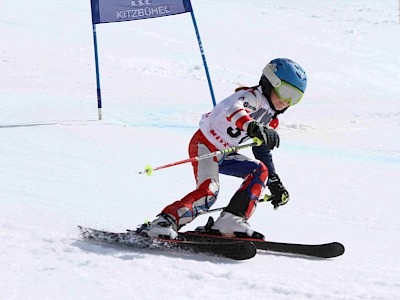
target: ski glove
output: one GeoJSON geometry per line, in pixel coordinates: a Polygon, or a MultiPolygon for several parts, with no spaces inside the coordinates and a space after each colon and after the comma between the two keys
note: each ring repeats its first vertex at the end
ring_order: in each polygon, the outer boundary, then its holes
{"type": "Polygon", "coordinates": [[[268,149],[272,150],[275,147],[279,147],[280,139],[278,133],[273,129],[259,123],[255,121],[253,121],[249,124],[247,132],[250,137],[253,138],[255,137],[264,141],[268,149]]]}
{"type": "Polygon", "coordinates": [[[287,203],[290,199],[289,194],[285,187],[283,185],[278,175],[277,174],[273,174],[269,176],[267,184],[269,189],[271,193],[271,197],[269,199],[276,210],[279,206],[281,206],[287,203]]]}

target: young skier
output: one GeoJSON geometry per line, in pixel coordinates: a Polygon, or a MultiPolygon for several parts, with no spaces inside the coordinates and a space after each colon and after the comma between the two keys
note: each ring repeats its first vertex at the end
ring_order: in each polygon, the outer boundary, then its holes
{"type": "Polygon", "coordinates": [[[208,159],[192,162],[196,184],[196,189],[181,199],[165,207],[153,222],[142,225],[138,232],[144,236],[175,239],[180,228],[193,220],[200,213],[209,209],[216,201],[219,190],[219,173],[232,176],[243,178],[243,183],[233,196],[228,205],[210,228],[214,231],[219,231],[222,235],[229,236],[262,237],[261,234],[251,229],[247,221],[253,213],[266,184],[271,192],[272,204],[276,207],[286,204],[289,200],[289,194],[276,173],[270,150],[279,147],[279,136],[275,129],[279,124],[277,116],[282,113],[290,106],[297,104],[303,97],[307,83],[307,77],[301,66],[292,60],[283,58],[277,58],[268,63],[263,70],[259,85],[250,88],[244,87],[237,89],[235,93],[216,105],[212,111],[202,116],[199,129],[192,138],[189,144],[189,157],[199,156],[241,144],[255,137],[263,141],[263,145],[253,147],[253,153],[256,159],[251,159],[237,152],[208,159]]]}

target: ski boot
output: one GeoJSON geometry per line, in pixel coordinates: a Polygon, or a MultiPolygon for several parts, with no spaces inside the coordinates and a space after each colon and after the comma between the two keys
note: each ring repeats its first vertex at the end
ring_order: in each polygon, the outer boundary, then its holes
{"type": "Polygon", "coordinates": [[[152,238],[175,239],[178,237],[177,228],[176,224],[170,216],[162,213],[156,219],[151,222],[147,222],[137,229],[137,233],[144,236],[152,238]]]}
{"type": "Polygon", "coordinates": [[[242,217],[233,214],[229,212],[224,211],[216,221],[210,216],[206,225],[207,226],[201,226],[196,228],[196,231],[207,234],[223,236],[230,237],[247,238],[251,238],[264,240],[264,235],[258,232],[251,229],[249,223],[242,217]]]}

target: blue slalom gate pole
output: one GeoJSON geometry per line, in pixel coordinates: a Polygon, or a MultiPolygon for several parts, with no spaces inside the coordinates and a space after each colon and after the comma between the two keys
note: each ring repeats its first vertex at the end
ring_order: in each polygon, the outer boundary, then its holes
{"type": "Polygon", "coordinates": [[[212,85],[208,68],[204,52],[197,24],[193,10],[192,8],[190,11],[192,19],[196,34],[203,62],[210,91],[212,99],[213,105],[216,106],[216,102],[212,85]]]}
{"type": "Polygon", "coordinates": [[[93,31],[94,48],[95,56],[96,78],[97,86],[97,92],[98,112],[98,116],[99,120],[102,120],[102,104],[101,97],[100,78],[99,66],[98,57],[97,42],[96,25],[94,24],[92,25],[93,31]]]}

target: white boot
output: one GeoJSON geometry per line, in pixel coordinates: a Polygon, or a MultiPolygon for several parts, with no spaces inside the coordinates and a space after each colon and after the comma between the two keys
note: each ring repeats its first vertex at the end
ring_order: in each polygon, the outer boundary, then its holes
{"type": "Polygon", "coordinates": [[[177,227],[175,223],[167,217],[167,218],[162,215],[160,215],[160,216],[151,222],[151,223],[141,227],[137,232],[141,234],[147,236],[151,238],[160,238],[175,239],[178,235],[177,231],[177,227]]]}
{"type": "Polygon", "coordinates": [[[249,237],[253,237],[253,233],[256,232],[250,228],[250,226],[244,218],[233,214],[228,212],[222,212],[220,216],[214,223],[211,228],[211,230],[216,230],[220,232],[223,236],[234,237],[238,236],[242,237],[245,236],[249,237]],[[238,233],[239,234],[235,234],[235,232],[238,233]]]}

